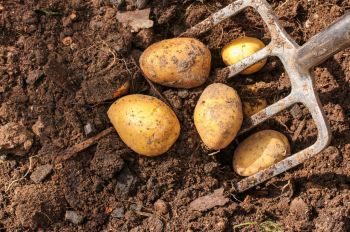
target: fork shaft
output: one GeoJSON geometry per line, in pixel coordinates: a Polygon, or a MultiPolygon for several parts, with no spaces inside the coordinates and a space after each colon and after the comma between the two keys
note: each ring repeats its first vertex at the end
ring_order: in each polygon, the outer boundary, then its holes
{"type": "Polygon", "coordinates": [[[332,24],[324,31],[311,38],[307,43],[300,47],[296,54],[296,59],[300,68],[305,71],[321,63],[329,57],[338,52],[350,46],[350,13],[346,13],[345,15],[340,18],[332,24]]]}

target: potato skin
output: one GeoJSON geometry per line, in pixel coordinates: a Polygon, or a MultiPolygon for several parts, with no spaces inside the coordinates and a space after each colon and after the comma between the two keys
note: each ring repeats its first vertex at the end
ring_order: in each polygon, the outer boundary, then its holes
{"type": "Polygon", "coordinates": [[[236,91],[232,88],[224,84],[219,83],[215,83],[206,87],[199,99],[195,108],[194,115],[194,124],[203,142],[209,149],[218,150],[227,147],[235,138],[242,124],[243,118],[241,101],[236,91]]]}
{"type": "Polygon", "coordinates": [[[211,54],[208,48],[204,44],[197,40],[192,38],[174,38],[161,41],[153,44],[146,49],[142,54],[140,58],[140,66],[145,76],[152,81],[165,86],[179,88],[191,88],[200,86],[206,81],[209,75],[211,63],[211,54]]]}
{"type": "MultiPolygon", "coordinates": [[[[258,39],[253,37],[243,37],[232,41],[223,48],[221,52],[221,55],[225,64],[229,66],[234,64],[247,57],[253,54],[259,50],[265,47],[264,43],[258,39]]],[[[240,74],[247,75],[252,74],[258,71],[266,64],[267,60],[268,59],[263,59],[257,63],[247,68],[240,73],[240,74]]]]}
{"type": "Polygon", "coordinates": [[[279,132],[272,130],[263,130],[252,135],[239,144],[237,148],[234,153],[233,160],[233,168],[235,172],[242,176],[249,176],[254,174],[269,167],[274,164],[282,160],[290,154],[290,146],[288,140],[284,135],[279,132]]]}
{"type": "Polygon", "coordinates": [[[180,131],[180,124],[175,114],[165,103],[154,97],[140,94],[134,94],[125,96],[119,99],[112,104],[107,113],[110,120],[123,142],[134,151],[139,154],[147,156],[158,156],[168,151],[178,138],[180,131]]]}
{"type": "Polygon", "coordinates": [[[244,101],[242,102],[243,110],[244,117],[248,117],[253,115],[257,113],[263,109],[267,107],[267,103],[266,99],[262,98],[258,98],[256,99],[244,101]]]}

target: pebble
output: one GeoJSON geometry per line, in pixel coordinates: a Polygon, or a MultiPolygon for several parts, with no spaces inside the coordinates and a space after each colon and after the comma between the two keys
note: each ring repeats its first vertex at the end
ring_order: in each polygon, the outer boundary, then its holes
{"type": "Polygon", "coordinates": [[[84,218],[75,211],[66,211],[65,215],[65,219],[72,222],[72,223],[77,225],[82,223],[84,218]]]}
{"type": "Polygon", "coordinates": [[[157,213],[162,214],[164,215],[168,213],[168,206],[166,202],[160,199],[158,199],[154,204],[154,208],[157,213]]]}
{"type": "Polygon", "coordinates": [[[35,171],[31,174],[30,178],[33,182],[38,183],[42,182],[52,171],[53,170],[53,166],[49,164],[45,164],[47,165],[44,165],[37,167],[35,171]]]}
{"type": "Polygon", "coordinates": [[[178,92],[178,96],[183,99],[188,97],[189,95],[189,91],[187,90],[179,90],[178,92]]]}
{"type": "Polygon", "coordinates": [[[87,136],[91,134],[94,130],[92,124],[91,123],[87,123],[84,127],[84,131],[87,136]]]}
{"type": "Polygon", "coordinates": [[[112,213],[111,216],[114,218],[123,218],[125,214],[124,208],[122,207],[118,207],[120,208],[115,208],[112,213]]]}

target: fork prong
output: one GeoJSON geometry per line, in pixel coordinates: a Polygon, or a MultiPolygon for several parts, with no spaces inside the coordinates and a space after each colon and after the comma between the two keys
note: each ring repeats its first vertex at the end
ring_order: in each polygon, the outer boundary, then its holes
{"type": "Polygon", "coordinates": [[[201,22],[190,28],[180,35],[180,37],[195,36],[196,36],[209,30],[214,26],[218,24],[224,20],[239,12],[245,8],[250,5],[250,0],[237,0],[218,11],[214,13],[210,16],[201,22]]]}
{"type": "Polygon", "coordinates": [[[235,64],[232,65],[225,68],[226,69],[228,69],[228,74],[227,79],[232,78],[243,70],[265,58],[271,55],[272,47],[269,45],[267,46],[248,57],[245,58],[235,64]]]}
{"type": "Polygon", "coordinates": [[[283,110],[296,103],[297,101],[293,94],[290,94],[290,95],[269,106],[257,113],[247,118],[243,121],[243,124],[239,133],[240,134],[242,134],[253,128],[279,112],[283,110]]]}

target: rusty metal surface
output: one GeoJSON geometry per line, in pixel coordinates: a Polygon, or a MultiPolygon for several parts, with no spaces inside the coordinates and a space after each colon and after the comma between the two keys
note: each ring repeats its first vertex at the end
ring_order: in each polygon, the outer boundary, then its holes
{"type": "Polygon", "coordinates": [[[248,7],[253,7],[260,15],[265,22],[269,29],[271,34],[271,42],[263,49],[233,65],[226,68],[227,78],[231,78],[246,68],[269,56],[277,56],[281,61],[284,66],[287,73],[290,78],[292,89],[289,95],[252,116],[244,120],[240,133],[241,134],[253,128],[279,112],[296,103],[303,103],[309,110],[314,120],[318,130],[317,141],[309,147],[290,156],[267,169],[261,171],[253,175],[243,179],[236,184],[236,191],[242,192],[259,184],[302,163],[313,156],[319,153],[330,143],[331,137],[331,132],[315,88],[313,74],[309,69],[345,47],[350,45],[350,13],[344,16],[328,29],[312,38],[310,42],[300,47],[286,32],[279,22],[270,5],[264,0],[238,0],[213,14],[203,21],[186,31],[180,36],[195,36],[207,31],[221,22],[248,7]],[[322,59],[318,59],[316,54],[313,59],[308,60],[308,65],[299,65],[298,60],[308,57],[303,57],[303,55],[311,51],[315,54],[322,53],[322,59]],[[323,47],[314,46],[315,41],[324,41],[323,47]],[[324,40],[327,36],[333,40],[334,45],[324,40]],[[335,36],[330,34],[335,32],[335,36]]]}

